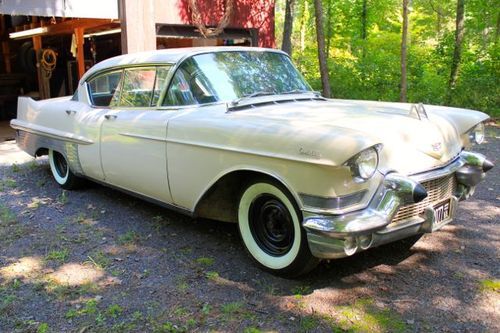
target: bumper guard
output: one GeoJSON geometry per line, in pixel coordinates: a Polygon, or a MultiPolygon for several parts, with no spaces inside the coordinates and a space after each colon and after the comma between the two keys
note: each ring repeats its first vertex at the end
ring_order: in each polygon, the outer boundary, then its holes
{"type": "Polygon", "coordinates": [[[312,215],[308,216],[306,211],[303,225],[306,230],[310,249],[317,258],[338,258],[351,255],[359,251],[401,239],[421,233],[432,232],[452,221],[459,200],[465,200],[473,194],[475,186],[484,179],[485,173],[493,167],[492,163],[486,159],[483,155],[464,151],[458,157],[445,167],[410,176],[406,176],[395,173],[388,173],[366,209],[342,215],[312,215]],[[419,202],[428,195],[420,182],[435,179],[455,173],[458,185],[457,191],[450,199],[450,212],[449,217],[438,224],[436,220],[436,212],[432,206],[426,208],[424,214],[410,218],[393,228],[389,225],[401,206],[419,202]]]}

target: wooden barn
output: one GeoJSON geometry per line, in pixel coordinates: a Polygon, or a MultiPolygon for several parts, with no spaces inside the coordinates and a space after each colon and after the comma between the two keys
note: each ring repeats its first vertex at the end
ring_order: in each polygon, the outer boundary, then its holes
{"type": "Polygon", "coordinates": [[[79,79],[87,69],[97,62],[119,54],[166,48],[199,46],[242,45],[274,47],[274,0],[67,0],[0,0],[0,38],[1,46],[0,69],[0,118],[10,119],[15,114],[17,95],[27,95],[40,99],[72,94],[79,79]]]}

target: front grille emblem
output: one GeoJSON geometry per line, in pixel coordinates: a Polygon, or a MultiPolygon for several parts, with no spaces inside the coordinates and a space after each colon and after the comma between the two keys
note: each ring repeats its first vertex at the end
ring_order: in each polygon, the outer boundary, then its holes
{"type": "Polygon", "coordinates": [[[442,146],[441,142],[437,142],[437,143],[432,144],[432,148],[434,152],[439,152],[441,150],[442,146]]]}

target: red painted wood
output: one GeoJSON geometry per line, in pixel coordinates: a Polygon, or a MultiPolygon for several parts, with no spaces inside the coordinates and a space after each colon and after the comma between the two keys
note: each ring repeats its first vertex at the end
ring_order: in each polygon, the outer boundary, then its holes
{"type": "MultiPolygon", "coordinates": [[[[235,7],[230,27],[235,28],[254,28],[258,30],[259,39],[258,44],[262,47],[275,47],[274,26],[274,10],[275,0],[235,0],[235,7]]],[[[223,15],[226,0],[197,0],[198,6],[202,14],[205,25],[216,26],[223,15]]],[[[191,12],[188,4],[188,0],[178,0],[178,4],[179,14],[182,22],[186,24],[192,24],[191,19],[191,12]]]]}

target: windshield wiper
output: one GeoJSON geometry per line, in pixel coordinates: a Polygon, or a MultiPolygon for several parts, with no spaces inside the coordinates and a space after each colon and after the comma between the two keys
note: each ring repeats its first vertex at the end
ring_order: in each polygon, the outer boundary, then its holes
{"type": "Polygon", "coordinates": [[[317,96],[321,96],[320,92],[316,91],[309,90],[297,89],[292,89],[294,90],[287,91],[280,93],[280,95],[297,94],[304,94],[308,93],[309,94],[313,94],[317,96]]]}
{"type": "Polygon", "coordinates": [[[231,105],[236,106],[234,105],[238,105],[242,100],[249,99],[254,97],[271,95],[275,95],[276,93],[277,92],[267,91],[259,91],[252,93],[236,99],[235,98],[232,102],[231,100],[231,105]]]}
{"type": "Polygon", "coordinates": [[[294,89],[292,90],[279,93],[281,94],[279,95],[296,94],[313,93],[315,92],[307,90],[299,89],[294,89]]]}

